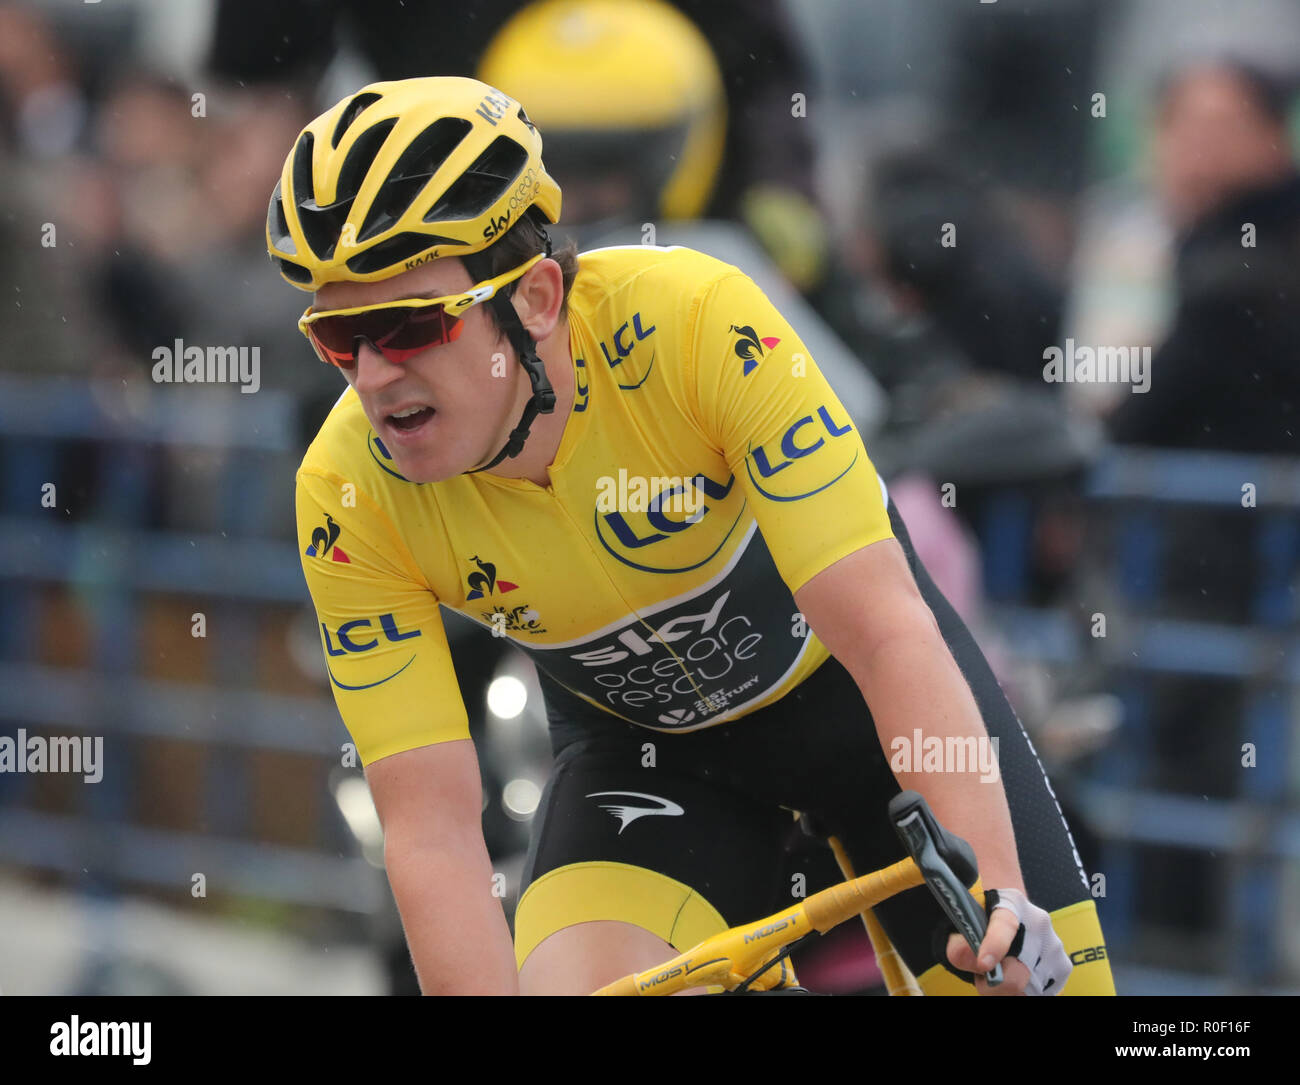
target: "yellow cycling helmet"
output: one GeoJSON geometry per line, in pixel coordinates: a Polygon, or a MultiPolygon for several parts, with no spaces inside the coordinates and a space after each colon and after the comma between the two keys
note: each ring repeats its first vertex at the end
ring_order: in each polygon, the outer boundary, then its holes
{"type": "Polygon", "coordinates": [[[489,246],[535,204],[550,223],[559,221],[561,189],[542,165],[542,138],[518,101],[477,80],[455,77],[432,77],[369,84],[314,120],[304,129],[286,160],[268,209],[267,246],[283,277],[297,288],[313,292],[329,281],[378,281],[439,257],[470,255],[489,246]]]}
{"type": "Polygon", "coordinates": [[[541,0],[520,10],[494,37],[480,61],[479,77],[528,102],[531,114],[546,132],[551,168],[568,183],[608,168],[634,175],[654,204],[645,210],[672,219],[698,218],[709,200],[722,160],[726,120],[725,93],[719,67],[706,37],[684,14],[660,0],[541,0]]]}

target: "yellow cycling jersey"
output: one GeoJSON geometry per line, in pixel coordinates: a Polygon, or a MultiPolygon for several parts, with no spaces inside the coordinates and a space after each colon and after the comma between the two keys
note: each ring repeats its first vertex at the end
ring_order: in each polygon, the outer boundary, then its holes
{"type": "Polygon", "coordinates": [[[611,715],[659,731],[687,731],[735,719],[778,699],[816,670],[829,654],[798,615],[792,594],[817,573],[862,547],[891,536],[885,490],[849,417],[789,324],[751,280],[735,267],[683,247],[630,246],[583,252],[567,305],[576,394],[546,486],[482,473],[417,485],[401,477],[350,388],[333,409],[305,456],[297,477],[297,520],[304,572],[316,609],[333,693],[364,764],[423,745],[468,737],[467,716],[452,667],[438,606],[452,607],[517,644],[554,680],[611,715]]]}

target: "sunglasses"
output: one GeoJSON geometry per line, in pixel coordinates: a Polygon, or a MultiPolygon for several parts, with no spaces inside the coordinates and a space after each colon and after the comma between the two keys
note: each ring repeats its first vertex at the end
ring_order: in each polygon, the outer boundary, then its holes
{"type": "Polygon", "coordinates": [[[314,311],[310,306],[298,322],[299,329],[309,340],[321,360],[350,371],[356,364],[358,339],[367,340],[389,363],[402,364],[423,351],[456,340],[463,329],[461,318],[472,307],[492,298],[500,288],[520,277],[547,255],[541,252],[519,266],[478,284],[459,294],[429,299],[415,298],[332,310],[314,311]]]}

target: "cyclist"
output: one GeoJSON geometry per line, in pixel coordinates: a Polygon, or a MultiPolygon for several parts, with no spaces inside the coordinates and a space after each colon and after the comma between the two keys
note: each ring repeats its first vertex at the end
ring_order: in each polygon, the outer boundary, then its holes
{"type": "MultiPolygon", "coordinates": [[[[552,253],[545,227],[559,220],[561,193],[541,162],[541,137],[518,102],[476,80],[446,77],[370,84],[311,122],[290,151],[268,210],[268,249],[288,282],[315,295],[301,325],[321,359],[340,367],[349,385],[305,455],[296,486],[300,544],[336,702],[357,746],[385,831],[386,869],[425,992],[585,992],[789,901],[790,886],[773,884],[792,811],[802,811],[832,834],[845,865],[866,870],[902,857],[883,811],[901,784],[923,793],[939,819],[974,845],[985,885],[998,890],[977,971],[1004,962],[1002,993],[1113,991],[1093,902],[1071,838],[1035,755],[972,639],[927,576],[853,426],[792,328],[742,272],[694,250],[646,246],[552,253]],[[480,828],[480,777],[437,607],[458,609],[523,648],[540,668],[556,762],[536,816],[512,946],[480,828]],[[930,761],[929,750],[999,740],[996,776],[930,761]]],[[[925,991],[990,989],[948,975],[977,967],[923,888],[881,905],[878,920],[925,991]]]]}

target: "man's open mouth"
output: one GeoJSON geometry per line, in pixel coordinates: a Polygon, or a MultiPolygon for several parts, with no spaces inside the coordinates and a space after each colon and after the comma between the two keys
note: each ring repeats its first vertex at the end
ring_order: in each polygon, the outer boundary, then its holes
{"type": "Polygon", "coordinates": [[[417,405],[396,414],[389,414],[386,419],[391,426],[401,432],[411,432],[419,428],[433,417],[436,412],[430,407],[417,405]]]}

